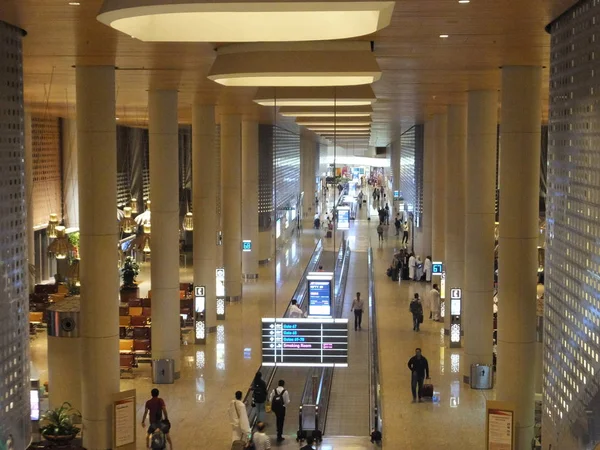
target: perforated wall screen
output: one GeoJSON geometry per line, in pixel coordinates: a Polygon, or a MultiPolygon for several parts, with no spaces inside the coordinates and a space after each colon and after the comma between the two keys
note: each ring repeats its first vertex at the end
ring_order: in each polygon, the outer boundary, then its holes
{"type": "Polygon", "coordinates": [[[551,25],[550,99],[546,214],[547,218],[547,243],[545,273],[546,297],[544,320],[544,395],[542,428],[544,449],[550,446],[558,449],[593,448],[600,440],[600,399],[599,395],[600,369],[600,135],[600,115],[598,109],[600,101],[600,0],[588,0],[579,2],[551,25]]]}
{"type": "Polygon", "coordinates": [[[0,256],[0,371],[0,447],[11,441],[14,449],[25,449],[30,439],[29,399],[28,308],[27,264],[24,171],[24,129],[21,30],[0,21],[0,116],[0,256]]]}

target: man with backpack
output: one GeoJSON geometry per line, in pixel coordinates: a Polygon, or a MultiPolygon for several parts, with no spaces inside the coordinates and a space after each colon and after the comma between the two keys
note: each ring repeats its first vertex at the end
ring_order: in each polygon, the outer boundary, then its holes
{"type": "Polygon", "coordinates": [[[166,450],[167,446],[167,442],[169,445],[169,450],[173,449],[172,443],[169,432],[170,430],[170,422],[167,420],[163,420],[160,424],[150,425],[147,436],[147,448],[154,450],[166,450]]]}
{"type": "Polygon", "coordinates": [[[141,425],[145,427],[145,421],[147,416],[149,418],[150,426],[147,433],[152,433],[151,429],[158,428],[163,418],[168,421],[168,415],[165,403],[163,399],[159,397],[159,390],[154,387],[151,391],[151,399],[147,401],[145,405],[145,409],[141,425]]]}
{"type": "Polygon", "coordinates": [[[279,380],[277,388],[272,391],[269,397],[269,401],[271,402],[271,408],[276,417],[277,438],[277,442],[282,442],[284,439],[283,434],[284,420],[285,422],[286,406],[290,403],[289,392],[284,388],[285,383],[284,380],[279,380]]]}

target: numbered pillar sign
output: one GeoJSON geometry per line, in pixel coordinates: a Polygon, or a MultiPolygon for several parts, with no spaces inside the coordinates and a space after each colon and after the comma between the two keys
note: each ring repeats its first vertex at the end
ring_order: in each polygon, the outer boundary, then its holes
{"type": "Polygon", "coordinates": [[[202,344],[206,343],[206,290],[205,286],[195,286],[194,291],[194,321],[195,343],[198,344],[202,344]]]}
{"type": "Polygon", "coordinates": [[[462,288],[450,288],[450,313],[451,317],[450,326],[450,348],[457,348],[461,347],[462,323],[461,325],[462,292],[462,288]]]}
{"type": "Polygon", "coordinates": [[[216,280],[216,312],[217,320],[225,320],[225,268],[217,268],[215,282],[216,280]]]}

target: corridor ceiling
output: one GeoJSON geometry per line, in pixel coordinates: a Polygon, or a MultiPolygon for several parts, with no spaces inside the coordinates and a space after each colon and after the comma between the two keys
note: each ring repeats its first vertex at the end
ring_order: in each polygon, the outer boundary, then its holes
{"type": "MultiPolygon", "coordinates": [[[[460,3],[456,0],[403,0],[396,3],[390,26],[374,35],[359,39],[374,41],[374,51],[383,73],[381,79],[372,85],[378,100],[373,106],[372,145],[385,146],[400,132],[438,112],[443,112],[448,104],[466,103],[466,90],[500,88],[500,65],[544,65],[543,111],[546,118],[548,102],[548,74],[550,38],[543,27],[574,4],[576,0],[472,0],[468,3],[460,3]]],[[[24,75],[26,104],[34,113],[67,116],[75,116],[75,64],[114,64],[117,68],[117,114],[120,123],[144,125],[147,118],[147,89],[178,89],[180,93],[179,122],[190,123],[194,96],[206,102],[216,102],[221,110],[235,109],[244,113],[258,115],[264,121],[273,120],[273,111],[265,107],[257,107],[252,101],[256,88],[225,88],[208,79],[207,75],[216,55],[216,43],[145,43],[103,25],[96,18],[103,0],[0,0],[0,19],[24,29],[28,33],[24,41],[24,75]]]]}

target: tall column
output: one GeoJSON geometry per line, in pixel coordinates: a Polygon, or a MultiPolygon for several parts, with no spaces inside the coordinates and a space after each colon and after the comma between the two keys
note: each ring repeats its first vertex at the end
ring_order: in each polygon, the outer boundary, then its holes
{"type": "Polygon", "coordinates": [[[245,279],[254,279],[258,278],[259,245],[258,222],[258,121],[249,119],[242,122],[242,225],[242,239],[251,241],[251,250],[242,252],[242,273],[245,279]]]}
{"type": "Polygon", "coordinates": [[[541,67],[510,66],[502,68],[500,180],[499,269],[498,354],[497,371],[497,399],[515,404],[516,450],[528,450],[533,436],[534,416],[534,394],[536,327],[537,246],[539,230],[539,189],[541,122],[541,87],[542,71],[541,67]]]}
{"type": "Polygon", "coordinates": [[[223,259],[225,270],[225,292],[227,300],[232,301],[240,300],[242,295],[241,278],[241,116],[237,114],[222,114],[221,119],[221,181],[222,195],[221,199],[222,207],[223,255],[223,259]]]}
{"type": "Polygon", "coordinates": [[[391,147],[391,158],[392,180],[393,178],[392,187],[392,199],[390,199],[392,203],[392,212],[394,213],[391,219],[392,221],[395,220],[396,213],[399,212],[398,209],[399,202],[395,202],[393,197],[394,191],[400,191],[400,182],[401,148],[401,140],[399,137],[396,141],[392,142],[391,147]]]}
{"type": "Polygon", "coordinates": [[[76,121],[68,118],[61,120],[62,128],[62,144],[63,166],[63,200],[64,208],[63,215],[66,227],[79,227],[79,211],[78,204],[79,188],[77,183],[78,175],[77,138],[76,121]]]}
{"type": "Polygon", "coordinates": [[[445,192],[446,188],[445,179],[446,181],[447,127],[447,114],[436,114],[433,119],[434,125],[434,135],[435,149],[433,157],[433,190],[432,231],[432,256],[434,261],[443,261],[445,264],[445,234],[446,196],[445,192]]]}
{"type": "Polygon", "coordinates": [[[82,344],[82,406],[83,426],[85,430],[83,446],[91,450],[104,450],[112,447],[112,396],[120,391],[118,316],[119,279],[117,269],[117,227],[115,222],[116,198],[116,172],[115,69],[111,66],[76,66],[77,119],[79,163],[80,258],[81,304],[80,312],[82,344]]]}
{"type": "Polygon", "coordinates": [[[216,170],[206,170],[206,168],[215,168],[217,164],[215,148],[215,107],[211,105],[204,105],[195,103],[192,107],[192,178],[193,195],[192,199],[194,228],[193,237],[193,256],[194,284],[199,286],[203,285],[206,289],[206,302],[205,323],[207,331],[216,331],[216,299],[215,272],[217,265],[217,235],[219,227],[218,218],[216,214],[217,204],[218,176],[216,170]]]}
{"type": "Polygon", "coordinates": [[[468,238],[465,242],[465,265],[468,269],[469,276],[465,278],[465,285],[463,297],[463,312],[465,359],[463,366],[463,380],[468,383],[470,379],[470,364],[492,364],[493,328],[494,245],[496,153],[498,110],[498,93],[494,90],[487,91],[473,91],[468,93],[468,125],[466,171],[465,234],[468,238]]]}
{"type": "Polygon", "coordinates": [[[149,154],[150,176],[150,197],[152,202],[151,223],[152,235],[151,246],[152,332],[152,359],[173,359],[175,363],[175,378],[179,377],[181,363],[180,358],[179,243],[178,122],[177,90],[150,90],[149,95],[149,154]]]}
{"type": "MultiPolygon", "coordinates": [[[[33,165],[32,142],[32,128],[31,113],[26,111],[24,117],[24,144],[25,156],[24,160],[25,174],[25,189],[27,213],[26,231],[27,235],[28,263],[35,266],[35,238],[33,220],[34,211],[33,204],[33,165]]],[[[34,282],[29,282],[29,292],[33,292],[34,286],[34,282]]]]}
{"type": "MultiPolygon", "coordinates": [[[[446,221],[445,225],[446,235],[445,247],[446,283],[446,291],[452,288],[464,288],[465,272],[464,259],[465,255],[465,163],[467,139],[467,110],[465,106],[451,104],[448,108],[447,131],[447,151],[445,200],[446,214],[446,221]]],[[[445,328],[450,329],[450,314],[445,314],[445,328]]]]}
{"type": "Polygon", "coordinates": [[[423,188],[423,206],[422,229],[422,240],[421,238],[422,247],[420,251],[423,259],[428,256],[432,256],[432,227],[433,205],[433,196],[434,162],[435,144],[434,121],[432,119],[425,121],[424,128],[423,188]]]}

